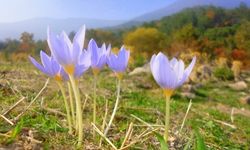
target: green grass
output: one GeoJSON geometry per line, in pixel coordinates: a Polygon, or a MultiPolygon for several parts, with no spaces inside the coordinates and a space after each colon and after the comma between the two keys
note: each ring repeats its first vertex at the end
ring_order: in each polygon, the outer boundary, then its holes
{"type": "MultiPolygon", "coordinates": [[[[207,149],[241,149],[245,150],[250,148],[250,121],[249,117],[238,114],[234,116],[234,123],[231,123],[230,114],[225,111],[218,109],[218,104],[228,108],[243,108],[250,111],[250,106],[241,104],[238,100],[243,93],[231,90],[227,87],[228,81],[222,81],[220,82],[209,82],[194,91],[197,96],[192,100],[193,104],[189,113],[183,131],[179,137],[174,134],[179,130],[189,103],[189,99],[180,96],[180,90],[177,90],[171,100],[171,118],[170,127],[171,131],[170,135],[174,136],[181,145],[182,149],[189,141],[191,149],[195,149],[197,145],[197,139],[201,140],[197,137],[196,130],[198,130],[201,138],[203,139],[207,149]],[[222,121],[236,126],[236,130],[230,127],[217,122],[216,120],[222,121]],[[193,139],[190,140],[193,134],[193,139]]],[[[40,103],[42,99],[45,106],[65,113],[65,109],[63,105],[62,97],[55,83],[51,81],[48,87],[37,100],[33,105],[31,109],[25,113],[21,120],[21,126],[19,123],[15,126],[11,126],[1,119],[0,124],[0,133],[10,135],[20,127],[20,130],[14,138],[0,137],[0,147],[5,147],[20,141],[24,129],[33,131],[37,140],[42,141],[41,146],[45,149],[70,149],[77,142],[74,136],[68,135],[67,131],[65,118],[61,116],[55,116],[40,108],[40,103]]],[[[136,125],[143,125],[130,115],[132,114],[151,124],[164,124],[164,115],[165,101],[162,92],[155,83],[150,76],[140,75],[142,76],[125,76],[122,85],[120,105],[109,137],[114,144],[119,147],[124,139],[128,125],[132,122],[136,125]],[[150,85],[148,89],[144,85],[150,85]]],[[[0,70],[9,72],[0,81],[4,87],[0,89],[1,112],[7,109],[17,101],[19,100],[22,95],[28,97],[24,104],[21,104],[8,115],[5,117],[13,118],[21,112],[23,108],[31,101],[42,87],[46,79],[46,77],[32,68],[30,64],[17,65],[19,66],[8,64],[5,66],[1,66],[0,70]],[[12,93],[11,88],[17,89],[21,93],[12,93]]],[[[109,105],[109,118],[114,105],[116,94],[116,86],[115,78],[110,70],[106,69],[99,75],[97,96],[98,107],[97,118],[98,127],[100,127],[105,110],[105,102],[108,101],[109,105]]],[[[92,128],[90,124],[92,117],[92,102],[89,98],[84,113],[84,119],[85,123],[84,127],[85,145],[99,145],[92,138],[91,132],[92,128]]],[[[155,134],[151,134],[146,141],[135,144],[130,149],[146,148],[149,149],[159,149],[160,145],[157,141],[155,134]]],[[[83,77],[80,84],[81,93],[85,93],[92,97],[92,79],[91,72],[87,72],[83,77]]],[[[133,137],[145,131],[146,127],[134,126],[133,137]]],[[[104,142],[103,149],[110,149],[109,145],[104,142]]],[[[162,129],[159,133],[163,133],[162,129]]]]}

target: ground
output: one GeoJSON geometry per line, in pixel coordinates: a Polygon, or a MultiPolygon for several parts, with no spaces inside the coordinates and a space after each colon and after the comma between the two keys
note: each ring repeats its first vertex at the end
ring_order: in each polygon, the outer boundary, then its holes
{"type": "MultiPolygon", "coordinates": [[[[192,92],[197,95],[192,100],[192,105],[181,133],[180,131],[181,125],[190,101],[190,99],[181,96],[181,89],[177,90],[171,100],[170,139],[169,143],[171,149],[182,149],[189,143],[189,149],[194,149],[197,143],[194,134],[198,132],[204,141],[207,149],[244,149],[246,150],[250,148],[250,105],[241,103],[239,99],[245,96],[249,93],[249,89],[242,91],[234,91],[227,86],[231,81],[220,81],[208,81],[204,83],[190,83],[195,87],[192,92]],[[231,115],[232,107],[235,113],[231,115]]],[[[152,129],[146,124],[150,124],[158,133],[163,134],[164,116],[165,101],[161,90],[154,81],[151,75],[147,74],[131,76],[125,75],[122,82],[121,99],[118,111],[109,134],[109,139],[116,147],[120,147],[130,124],[133,123],[132,130],[132,136],[125,146],[132,142],[136,142],[127,149],[160,149],[160,144],[154,132],[150,132],[152,129]],[[144,133],[149,133],[144,136],[139,135],[144,133]],[[141,138],[137,139],[138,135],[141,138]]],[[[12,126],[3,119],[0,122],[0,147],[8,149],[13,149],[18,147],[21,149],[73,149],[76,142],[76,137],[69,135],[67,130],[62,97],[54,81],[50,80],[47,87],[32,105],[30,109],[12,126]]],[[[0,113],[2,114],[23,97],[27,97],[14,109],[10,113],[6,115],[7,118],[12,119],[22,112],[29,103],[35,97],[46,82],[47,77],[41,73],[28,63],[0,63],[0,113]]],[[[104,115],[106,102],[108,102],[108,118],[109,118],[115,101],[116,79],[110,70],[104,69],[98,78],[98,110],[97,127],[101,129],[102,120],[104,115]]],[[[99,135],[93,141],[91,120],[92,118],[92,94],[93,80],[91,72],[87,72],[80,80],[80,88],[83,102],[84,102],[86,93],[88,95],[84,112],[84,125],[85,149],[98,149],[99,141],[99,135]]],[[[112,149],[109,144],[103,141],[102,149],[112,149]]]]}

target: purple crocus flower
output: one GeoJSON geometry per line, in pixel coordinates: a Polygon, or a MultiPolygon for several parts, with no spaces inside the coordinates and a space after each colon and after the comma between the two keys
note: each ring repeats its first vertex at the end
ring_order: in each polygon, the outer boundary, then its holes
{"type": "Polygon", "coordinates": [[[89,42],[88,46],[88,50],[87,50],[91,58],[91,66],[93,70],[94,74],[96,74],[103,68],[107,61],[107,59],[111,49],[111,48],[110,44],[106,49],[106,45],[104,44],[99,48],[96,43],[95,40],[91,39],[89,42]]]}
{"type": "Polygon", "coordinates": [[[183,60],[179,60],[179,61],[175,58],[169,61],[167,57],[162,53],[161,52],[156,55],[153,55],[150,62],[151,71],[156,82],[165,90],[173,91],[175,89],[182,85],[188,78],[194,66],[196,61],[196,57],[193,58],[191,63],[190,64],[185,70],[183,60]]]}
{"type": "Polygon", "coordinates": [[[86,57],[81,56],[86,54],[82,52],[83,47],[85,35],[85,26],[83,26],[76,34],[73,40],[73,42],[71,42],[69,38],[65,32],[63,32],[59,35],[58,36],[53,34],[48,28],[48,30],[47,35],[48,33],[48,39],[47,39],[49,47],[53,56],[69,75],[73,75],[76,77],[80,77],[83,72],[87,70],[89,66],[87,62],[88,61],[83,61],[79,59],[84,58],[86,57]]]}
{"type": "Polygon", "coordinates": [[[118,55],[113,54],[115,53],[111,53],[109,57],[107,62],[109,67],[116,73],[119,74],[123,72],[125,72],[125,71],[127,67],[130,54],[130,51],[128,51],[123,47],[125,46],[122,46],[118,54],[118,55]]]}
{"type": "Polygon", "coordinates": [[[42,65],[36,61],[33,57],[29,56],[30,61],[34,64],[33,65],[45,74],[52,78],[53,78],[57,81],[68,80],[68,77],[65,71],[64,70],[53,57],[48,56],[45,52],[41,51],[40,52],[40,56],[42,64],[42,65]]]}

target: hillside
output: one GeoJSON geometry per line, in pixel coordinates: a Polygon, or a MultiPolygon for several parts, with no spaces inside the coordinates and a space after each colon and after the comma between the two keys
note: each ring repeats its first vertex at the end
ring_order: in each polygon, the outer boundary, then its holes
{"type": "Polygon", "coordinates": [[[33,18],[35,19],[31,19],[17,22],[7,23],[0,23],[0,39],[2,40],[8,37],[17,39],[19,38],[21,33],[25,31],[33,33],[35,35],[35,39],[45,39],[46,37],[46,30],[49,25],[56,32],[60,32],[58,31],[64,30],[67,32],[69,32],[77,29],[84,24],[89,28],[87,29],[115,26],[124,22],[125,21],[117,20],[100,20],[94,19],[74,18],[62,19],[42,18],[33,18]]]}
{"type": "Polygon", "coordinates": [[[169,16],[181,11],[187,8],[190,8],[200,6],[208,6],[210,5],[223,8],[230,9],[237,7],[242,3],[246,4],[249,8],[250,4],[250,1],[248,0],[177,0],[177,1],[168,6],[162,8],[154,11],[137,17],[133,19],[132,20],[117,26],[116,28],[121,28],[125,27],[138,26],[142,24],[144,23],[142,22],[147,22],[155,20],[158,20],[166,16],[169,16]]]}

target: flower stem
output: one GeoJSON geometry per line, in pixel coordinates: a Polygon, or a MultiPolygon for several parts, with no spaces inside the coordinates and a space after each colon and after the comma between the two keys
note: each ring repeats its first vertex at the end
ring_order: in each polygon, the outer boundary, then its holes
{"type": "Polygon", "coordinates": [[[165,129],[164,138],[167,143],[168,140],[168,133],[169,127],[170,113],[170,98],[171,96],[170,95],[166,95],[166,101],[165,116],[165,129]]]}
{"type": "Polygon", "coordinates": [[[75,109],[74,106],[75,108],[74,104],[72,92],[72,88],[70,82],[67,82],[68,89],[70,102],[71,112],[73,125],[76,123],[75,118],[75,109]]]}
{"type": "MultiPolygon", "coordinates": [[[[94,75],[94,89],[93,93],[94,91],[93,102],[93,122],[96,126],[96,102],[97,94],[96,96],[97,84],[97,75],[94,75]]],[[[93,128],[93,136],[95,139],[95,131],[93,128]]]]}
{"type": "Polygon", "coordinates": [[[76,119],[78,124],[77,128],[78,126],[78,148],[82,147],[83,135],[83,124],[82,113],[81,102],[80,98],[79,89],[73,76],[69,74],[69,76],[72,87],[74,94],[74,95],[76,102],[76,117],[77,117],[76,119]]]}
{"type": "Polygon", "coordinates": [[[71,118],[69,105],[67,99],[66,98],[66,94],[64,89],[61,83],[59,82],[57,82],[58,85],[61,91],[65,105],[66,108],[67,118],[69,129],[69,133],[72,134],[73,133],[72,126],[71,118]]]}
{"type": "Polygon", "coordinates": [[[115,116],[116,112],[118,108],[119,101],[120,93],[121,79],[118,78],[117,89],[117,96],[115,106],[113,110],[113,112],[111,116],[110,120],[104,132],[105,137],[106,136],[108,132],[110,127],[112,124],[112,122],[115,116]]]}

